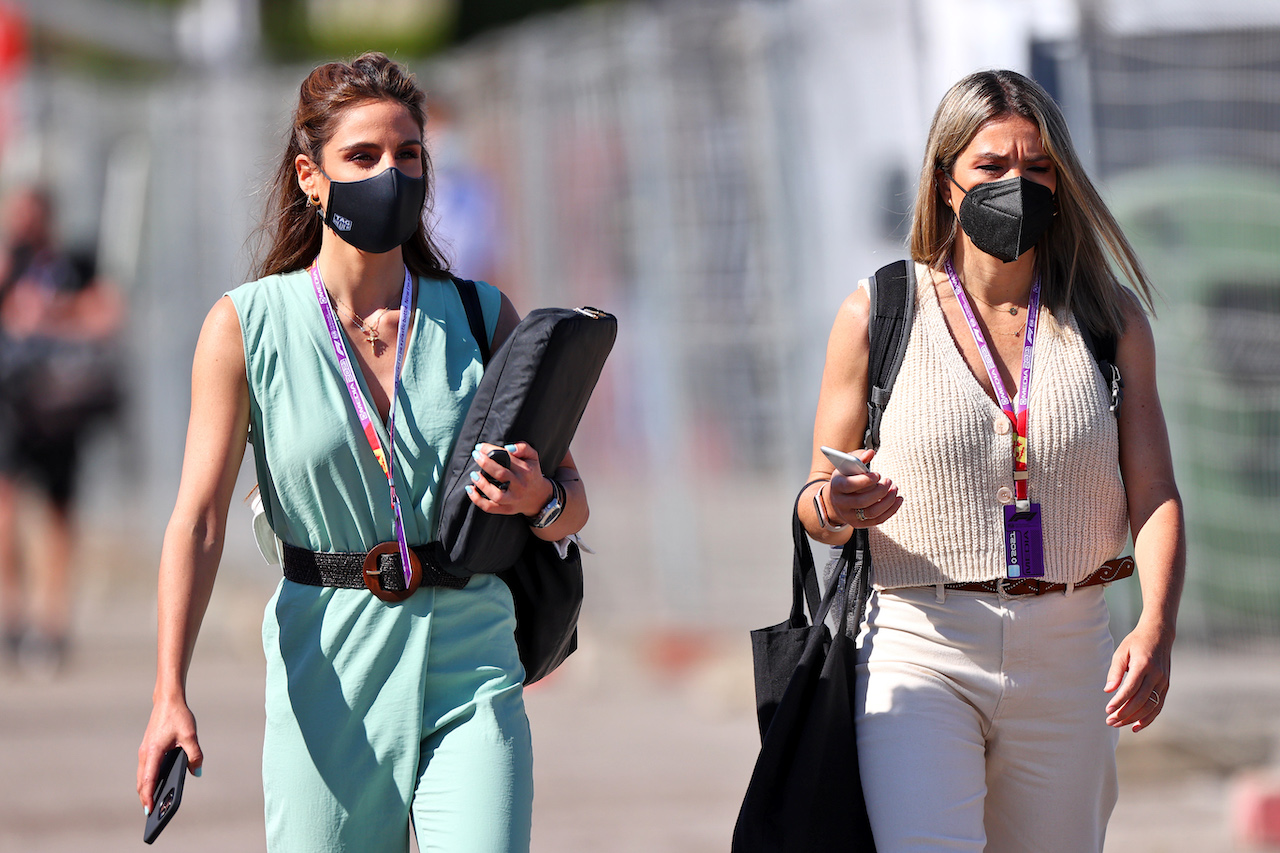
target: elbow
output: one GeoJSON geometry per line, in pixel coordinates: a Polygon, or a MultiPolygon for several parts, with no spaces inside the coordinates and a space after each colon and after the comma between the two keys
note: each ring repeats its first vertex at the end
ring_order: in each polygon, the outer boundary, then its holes
{"type": "Polygon", "coordinates": [[[225,521],[217,517],[216,513],[202,512],[189,514],[175,513],[171,519],[166,534],[166,541],[175,543],[182,542],[199,554],[220,553],[225,535],[225,521]]]}

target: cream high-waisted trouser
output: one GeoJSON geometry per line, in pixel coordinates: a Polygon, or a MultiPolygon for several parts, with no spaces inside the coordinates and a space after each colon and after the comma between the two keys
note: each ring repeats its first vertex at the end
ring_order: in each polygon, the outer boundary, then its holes
{"type": "Polygon", "coordinates": [[[933,587],[872,592],[860,638],[857,690],[857,738],[861,775],[878,852],[953,851],[1001,853],[1097,853],[1102,850],[1106,824],[1118,796],[1115,757],[1117,731],[1105,724],[1105,681],[1113,645],[1101,586],[1064,593],[1017,597],[948,590],[942,602],[933,587]]]}

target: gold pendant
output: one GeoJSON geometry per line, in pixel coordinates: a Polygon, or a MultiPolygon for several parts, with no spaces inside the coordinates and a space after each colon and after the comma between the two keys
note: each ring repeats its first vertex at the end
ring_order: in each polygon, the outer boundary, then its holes
{"type": "Polygon", "coordinates": [[[367,342],[372,345],[377,343],[379,336],[377,329],[376,328],[365,328],[364,330],[367,342]]]}

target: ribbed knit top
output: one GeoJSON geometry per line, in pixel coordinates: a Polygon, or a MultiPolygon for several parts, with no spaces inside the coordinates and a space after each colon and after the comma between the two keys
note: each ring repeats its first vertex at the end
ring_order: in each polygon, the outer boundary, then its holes
{"type": "MultiPolygon", "coordinates": [[[[388,482],[370,448],[347,391],[306,270],[266,277],[230,291],[243,334],[250,399],[251,436],[259,485],[271,527],[283,542],[316,551],[363,551],[395,537],[388,482]]],[[[408,544],[425,544],[434,538],[436,488],[484,368],[459,295],[452,281],[418,278],[415,288],[415,305],[397,395],[393,463],[408,544]]],[[[477,282],[488,336],[492,337],[500,307],[498,289],[477,282]]],[[[386,426],[373,406],[365,378],[357,364],[356,375],[383,447],[389,442],[386,426]]],[[[354,343],[343,334],[349,352],[366,343],[354,343]]]]}
{"type": "MultiPolygon", "coordinates": [[[[952,338],[926,266],[916,264],[916,313],[903,363],[881,423],[881,446],[871,467],[895,480],[904,502],[896,516],[869,531],[874,583],[879,589],[1004,578],[1003,506],[1013,501],[1011,423],[971,371],[952,338]]],[[[1103,379],[1070,311],[1060,317],[1042,307],[1036,336],[1028,418],[1029,495],[1041,505],[1046,563],[1044,581],[1079,582],[1126,546],[1128,528],[1126,497],[1118,466],[1118,432],[1103,379]]]]}

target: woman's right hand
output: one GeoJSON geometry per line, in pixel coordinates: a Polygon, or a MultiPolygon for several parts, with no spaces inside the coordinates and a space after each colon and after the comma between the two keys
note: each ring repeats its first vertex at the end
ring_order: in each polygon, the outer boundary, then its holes
{"type": "Polygon", "coordinates": [[[188,756],[188,770],[195,776],[199,776],[203,758],[196,734],[196,720],[184,700],[177,699],[155,702],[146,731],[138,752],[137,792],[148,816],[154,807],[154,794],[161,762],[165,753],[176,746],[181,746],[188,756]]]}
{"type": "MultiPolygon", "coordinates": [[[[888,478],[883,478],[876,472],[847,476],[834,471],[822,495],[829,520],[838,525],[844,523],[854,527],[871,527],[882,523],[894,515],[903,503],[895,484],[888,478]]],[[[855,454],[866,463],[870,463],[874,451],[858,450],[855,454]]]]}

